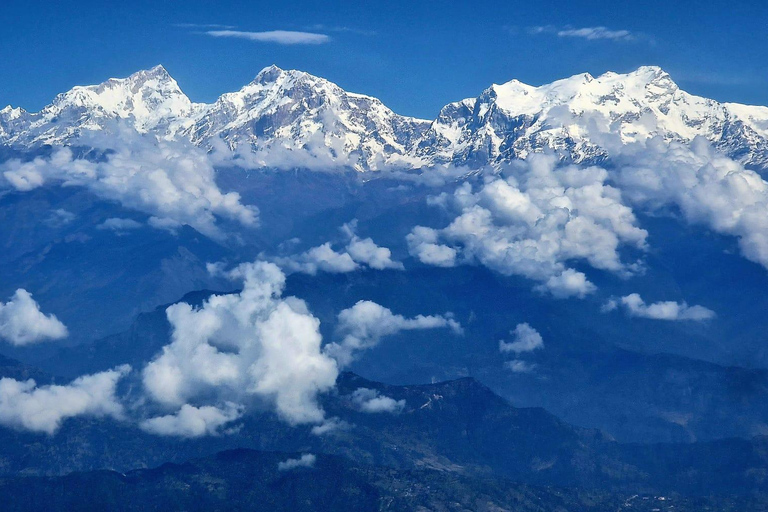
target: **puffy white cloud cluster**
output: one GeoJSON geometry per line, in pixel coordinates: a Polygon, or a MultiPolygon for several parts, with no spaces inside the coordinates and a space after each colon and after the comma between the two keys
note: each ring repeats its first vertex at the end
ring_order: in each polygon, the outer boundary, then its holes
{"type": "Polygon", "coordinates": [[[357,221],[353,221],[342,226],[341,230],[347,243],[346,247],[340,252],[334,250],[330,241],[295,256],[274,258],[274,261],[288,272],[299,272],[311,275],[316,275],[318,271],[333,273],[345,273],[354,271],[364,266],[378,270],[391,269],[404,270],[402,263],[393,260],[391,250],[385,247],[380,247],[370,238],[360,238],[356,233],[357,221]]]}
{"type": "Polygon", "coordinates": [[[499,349],[501,353],[514,353],[516,358],[505,363],[506,367],[515,373],[530,373],[535,369],[536,365],[519,359],[521,355],[535,351],[543,348],[544,344],[543,339],[539,332],[527,323],[521,323],[509,334],[513,335],[513,342],[499,341],[499,349]]]}
{"type": "MultiPolygon", "coordinates": [[[[242,293],[211,297],[198,309],[182,302],[167,308],[167,315],[172,327],[172,341],[143,371],[143,385],[152,399],[168,407],[180,408],[194,400],[211,399],[241,403],[249,398],[257,398],[272,405],[280,416],[290,424],[317,423],[324,421],[324,413],[317,402],[317,395],[333,388],[338,374],[337,362],[322,352],[318,320],[309,312],[306,303],[294,297],[281,298],[286,276],[272,263],[258,262],[242,265],[230,273],[231,277],[244,279],[242,293]]],[[[178,422],[170,420],[161,423],[166,427],[178,426],[178,422]]]]}
{"type": "Polygon", "coordinates": [[[515,359],[510,361],[505,362],[504,366],[514,373],[530,373],[535,370],[537,365],[519,359],[515,359]]]}
{"type": "Polygon", "coordinates": [[[325,352],[336,359],[342,367],[350,364],[354,358],[355,353],[378,345],[383,337],[393,335],[405,330],[418,330],[440,328],[448,328],[456,334],[463,334],[461,326],[450,314],[430,316],[418,315],[413,318],[406,318],[401,315],[393,314],[391,310],[371,301],[361,300],[352,307],[339,312],[336,334],[340,341],[326,345],[325,352]]]}
{"type": "Polygon", "coordinates": [[[525,322],[517,325],[511,333],[515,340],[511,342],[499,341],[499,350],[503,353],[507,353],[512,352],[517,355],[522,353],[531,352],[535,350],[543,348],[544,344],[541,336],[538,331],[525,322]]]}
{"type": "Polygon", "coordinates": [[[16,159],[0,164],[0,174],[9,185],[19,191],[29,191],[51,182],[86,187],[102,198],[117,201],[127,207],[147,213],[161,220],[169,220],[179,224],[187,224],[210,237],[219,238],[223,236],[216,224],[216,215],[250,226],[257,225],[258,211],[255,207],[242,205],[236,192],[222,193],[215,181],[215,171],[206,153],[197,148],[179,143],[157,141],[154,137],[125,134],[125,138],[115,148],[114,140],[110,140],[109,150],[102,160],[77,159],[69,148],[58,149],[48,158],[39,157],[27,162],[16,159]]]}
{"type": "Polygon", "coordinates": [[[716,316],[715,312],[705,307],[698,305],[690,306],[685,302],[663,301],[650,304],[646,304],[639,294],[635,293],[616,299],[610,299],[602,308],[604,312],[616,310],[619,306],[623,306],[625,310],[630,316],[650,319],[671,321],[682,320],[702,321],[711,319],[716,316]]]}
{"type": "Polygon", "coordinates": [[[382,395],[375,389],[363,388],[359,388],[351,394],[351,401],[360,411],[370,413],[398,413],[403,410],[406,404],[405,400],[394,400],[393,398],[382,395]]]}
{"type": "Polygon", "coordinates": [[[102,230],[110,230],[119,234],[127,231],[141,228],[142,224],[132,219],[124,218],[109,218],[96,226],[97,229],[102,230]]]}
{"type": "Polygon", "coordinates": [[[0,378],[0,424],[7,426],[52,434],[58,430],[64,420],[78,416],[123,418],[123,408],[116,396],[116,387],[119,380],[130,371],[130,367],[122,366],[112,370],[80,377],[67,385],[52,385],[38,386],[34,380],[20,381],[9,378],[0,378]]]}
{"type": "Polygon", "coordinates": [[[708,226],[716,232],[737,237],[741,251],[746,258],[768,268],[768,183],[756,172],[746,169],[740,164],[716,152],[705,139],[698,137],[689,145],[666,142],[658,138],[616,149],[618,169],[617,180],[628,199],[647,208],[656,209],[674,206],[679,209],[687,221],[708,226]]]}
{"type": "Polygon", "coordinates": [[[457,212],[458,216],[445,228],[437,229],[418,226],[406,237],[410,253],[426,264],[450,267],[460,263],[478,262],[505,275],[519,275],[539,282],[537,289],[550,292],[556,297],[582,297],[596,289],[583,273],[568,267],[567,262],[573,260],[585,261],[595,268],[625,275],[632,271],[632,266],[621,262],[619,250],[623,244],[644,250],[647,232],[639,227],[631,209],[623,203],[620,191],[607,183],[608,171],[595,167],[579,168],[575,166],[557,167],[557,160],[549,155],[533,155],[526,161],[512,164],[508,178],[492,177],[475,191],[468,181],[458,186],[452,195],[443,194],[431,201],[457,212]]]}
{"type": "Polygon", "coordinates": [[[176,413],[144,420],[140,424],[141,429],[150,433],[163,436],[174,436],[192,438],[210,435],[217,435],[221,427],[240,418],[243,411],[243,407],[228,401],[220,408],[212,406],[205,406],[197,407],[187,404],[182,405],[176,413]]]}
{"type": "Polygon", "coordinates": [[[300,458],[292,459],[288,459],[284,461],[278,463],[278,471],[288,471],[294,469],[303,467],[305,468],[309,468],[313,467],[316,462],[316,456],[313,454],[303,454],[300,458]]]}
{"type": "Polygon", "coordinates": [[[38,303],[33,299],[31,294],[23,289],[17,289],[10,301],[4,303],[0,302],[0,337],[13,345],[20,346],[37,343],[43,341],[65,338],[68,334],[67,327],[52,314],[46,315],[41,311],[38,303]]]}

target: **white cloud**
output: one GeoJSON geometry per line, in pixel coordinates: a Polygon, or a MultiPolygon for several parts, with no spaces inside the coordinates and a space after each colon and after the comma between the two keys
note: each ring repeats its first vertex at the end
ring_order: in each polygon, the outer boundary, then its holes
{"type": "Polygon", "coordinates": [[[232,38],[245,39],[249,41],[275,43],[285,45],[314,45],[327,43],[331,41],[330,37],[324,34],[308,32],[280,30],[257,32],[230,30],[212,30],[205,33],[208,35],[220,38],[232,38]]]}
{"type": "Polygon", "coordinates": [[[614,299],[610,299],[602,308],[605,313],[617,309],[621,304],[630,316],[650,319],[671,321],[682,320],[702,321],[711,319],[716,316],[715,312],[705,307],[698,305],[690,306],[685,302],[663,301],[650,304],[646,304],[639,294],[635,293],[623,297],[618,300],[614,299]]]}
{"type": "Polygon", "coordinates": [[[322,436],[336,431],[348,429],[352,427],[346,422],[336,417],[326,419],[323,423],[312,427],[311,432],[313,435],[322,436]]]}
{"type": "Polygon", "coordinates": [[[122,418],[123,408],[115,394],[118,380],[130,371],[130,367],[126,365],[112,370],[80,377],[67,385],[55,385],[37,386],[34,380],[20,381],[9,378],[0,378],[0,424],[11,427],[52,434],[58,430],[64,420],[78,416],[105,417],[122,418]]]}
{"type": "Polygon", "coordinates": [[[456,334],[462,334],[461,326],[450,314],[431,316],[420,315],[409,319],[402,316],[393,314],[391,310],[371,301],[359,301],[351,308],[345,309],[339,313],[336,334],[340,341],[326,345],[325,352],[336,359],[342,367],[351,363],[356,352],[377,346],[383,337],[395,334],[405,330],[416,330],[440,328],[449,328],[456,334]]]}
{"type": "Polygon", "coordinates": [[[124,218],[109,218],[96,226],[97,229],[102,230],[109,230],[117,232],[122,232],[140,228],[142,224],[132,219],[124,218]]]}
{"type": "Polygon", "coordinates": [[[356,235],[357,220],[351,222],[343,225],[341,230],[345,237],[347,244],[342,253],[334,250],[330,242],[314,247],[303,253],[286,257],[277,257],[272,260],[288,272],[299,272],[314,275],[319,271],[334,273],[346,273],[355,271],[363,265],[377,270],[392,269],[403,270],[404,266],[400,262],[392,260],[391,250],[385,247],[380,247],[370,238],[362,239],[356,235]]]}
{"type": "Polygon", "coordinates": [[[360,411],[370,413],[398,413],[403,410],[406,404],[405,400],[394,400],[393,398],[382,395],[375,389],[363,388],[359,388],[351,394],[351,400],[360,411]]]}
{"type": "Polygon", "coordinates": [[[536,365],[519,359],[515,359],[510,361],[505,362],[504,366],[514,373],[532,373],[536,369],[536,365]]]}
{"type": "Polygon", "coordinates": [[[242,417],[243,406],[228,402],[221,408],[210,406],[195,407],[186,403],[174,414],[167,415],[148,419],[140,423],[140,429],[153,434],[165,436],[175,436],[187,438],[192,438],[210,435],[217,435],[221,427],[242,417]]]}
{"type": "Polygon", "coordinates": [[[311,275],[316,275],[318,271],[333,273],[348,273],[356,270],[360,267],[347,252],[338,252],[333,249],[329,241],[319,246],[314,247],[305,252],[298,255],[287,257],[277,257],[272,260],[278,264],[288,272],[293,273],[299,272],[311,275]]]}
{"type": "Polygon", "coordinates": [[[313,454],[303,454],[300,458],[296,459],[288,459],[284,461],[278,463],[278,471],[288,471],[294,469],[303,467],[305,468],[309,468],[313,467],[316,462],[316,456],[313,454]]]}
{"type": "Polygon", "coordinates": [[[571,269],[566,269],[559,274],[551,277],[545,282],[534,287],[535,290],[544,293],[549,292],[554,298],[563,299],[571,297],[583,298],[587,295],[593,293],[597,288],[594,284],[588,281],[585,274],[571,269]]]}
{"type": "Polygon", "coordinates": [[[421,226],[416,226],[406,237],[410,254],[418,259],[425,264],[442,267],[451,267],[455,266],[458,252],[456,249],[442,244],[438,244],[439,232],[433,229],[421,226]]]}
{"type": "Polygon", "coordinates": [[[233,25],[215,24],[209,24],[187,23],[177,23],[172,26],[182,28],[205,29],[232,29],[237,28],[233,25]]]}
{"type": "Polygon", "coordinates": [[[612,30],[603,26],[575,28],[571,27],[564,27],[560,28],[549,25],[544,26],[536,26],[528,28],[528,32],[532,34],[551,34],[563,38],[578,38],[590,40],[634,41],[639,37],[628,30],[612,30]]]}
{"type": "Polygon", "coordinates": [[[689,223],[705,225],[719,233],[737,237],[741,252],[748,259],[768,268],[768,183],[758,173],[746,169],[740,164],[716,152],[705,139],[698,137],[689,145],[664,141],[658,137],[640,143],[612,148],[619,169],[616,178],[628,199],[650,210],[661,210],[671,205],[676,206],[689,223]]]}
{"type": "Polygon", "coordinates": [[[338,374],[337,362],[321,352],[321,338],[318,319],[312,316],[304,302],[294,297],[281,298],[286,276],[274,264],[263,262],[242,265],[229,273],[230,277],[244,279],[244,289],[238,294],[210,297],[201,308],[194,308],[182,302],[167,308],[167,315],[172,327],[172,341],[143,371],[144,386],[152,398],[165,405],[179,407],[195,398],[214,396],[222,400],[239,402],[248,397],[256,397],[272,405],[280,417],[292,424],[322,422],[325,414],[316,401],[317,395],[332,388],[338,374]]]}
{"type": "Polygon", "coordinates": [[[18,289],[10,300],[5,303],[0,302],[0,338],[4,339],[14,345],[19,346],[33,344],[43,341],[60,339],[66,337],[68,333],[66,326],[53,315],[46,315],[40,310],[39,306],[30,293],[23,289],[18,289]]]}
{"type": "Polygon", "coordinates": [[[508,177],[491,177],[475,191],[469,181],[459,185],[452,195],[443,194],[430,202],[444,206],[459,215],[446,227],[438,230],[417,225],[407,237],[410,253],[424,263],[441,266],[477,262],[506,275],[518,275],[540,282],[536,289],[550,292],[556,297],[583,296],[595,290],[584,274],[568,267],[566,263],[571,260],[583,260],[595,268],[623,275],[631,274],[633,266],[622,262],[618,253],[622,244],[644,250],[647,232],[638,227],[633,211],[623,203],[620,190],[607,184],[608,172],[596,167],[578,168],[574,166],[557,167],[557,161],[553,156],[536,154],[525,161],[511,164],[508,177]]]}
{"type": "Polygon", "coordinates": [[[513,352],[517,355],[522,353],[531,352],[535,350],[543,348],[544,345],[543,340],[539,332],[526,323],[522,323],[517,325],[512,332],[515,341],[509,342],[499,341],[499,348],[502,353],[506,353],[513,352]]]}
{"type": "Polygon", "coordinates": [[[346,248],[347,252],[355,262],[367,265],[368,267],[379,270],[390,269],[394,269],[403,270],[404,268],[402,263],[392,260],[390,249],[376,245],[374,241],[370,238],[361,239],[355,235],[352,238],[346,248]]]}
{"type": "Polygon", "coordinates": [[[257,226],[258,211],[255,207],[242,205],[236,192],[222,193],[215,181],[215,171],[207,154],[198,148],[183,143],[158,141],[154,137],[138,135],[125,129],[117,137],[95,134],[81,142],[97,147],[106,146],[111,150],[104,159],[94,161],[75,158],[69,148],[57,149],[50,158],[39,157],[31,161],[10,160],[0,165],[0,173],[11,186],[20,191],[28,191],[50,182],[86,187],[102,198],[117,201],[126,206],[154,216],[158,222],[172,222],[179,225],[188,224],[202,233],[214,238],[223,237],[216,224],[216,215],[233,220],[247,226],[257,226]]]}

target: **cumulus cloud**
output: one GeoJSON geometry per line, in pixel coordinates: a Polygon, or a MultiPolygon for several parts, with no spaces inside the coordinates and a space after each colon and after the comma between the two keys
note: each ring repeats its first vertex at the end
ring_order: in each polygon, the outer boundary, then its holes
{"type": "Polygon", "coordinates": [[[64,420],[79,416],[122,418],[123,408],[116,396],[116,387],[119,380],[131,370],[127,365],[112,370],[80,377],[67,385],[54,385],[38,386],[34,380],[20,381],[9,378],[0,378],[0,424],[11,427],[46,433],[52,435],[58,430],[64,420]]]}
{"type": "Polygon", "coordinates": [[[536,369],[536,365],[519,359],[515,359],[510,361],[505,362],[504,366],[514,373],[532,373],[536,369]]]}
{"type": "Polygon", "coordinates": [[[629,200],[649,210],[664,210],[674,205],[689,223],[705,225],[716,232],[737,237],[741,252],[748,259],[768,268],[768,183],[757,173],[715,151],[704,138],[698,137],[689,145],[654,138],[640,143],[612,148],[618,169],[616,179],[629,200]]]}
{"type": "Polygon", "coordinates": [[[406,404],[405,400],[394,400],[393,398],[382,395],[375,389],[363,388],[359,388],[351,394],[351,401],[360,411],[370,413],[398,413],[403,410],[406,404]]]}
{"type": "Polygon", "coordinates": [[[522,353],[531,352],[535,350],[543,348],[544,345],[543,340],[539,332],[527,323],[522,323],[517,325],[515,329],[511,331],[514,341],[511,342],[499,341],[499,348],[502,353],[507,353],[512,352],[517,355],[522,353]]]}
{"type": "Polygon", "coordinates": [[[619,250],[624,245],[645,250],[647,232],[639,227],[631,208],[623,203],[620,191],[607,183],[608,171],[595,167],[557,166],[556,158],[549,155],[532,155],[527,161],[514,163],[509,167],[507,177],[490,177],[475,190],[470,182],[465,182],[458,186],[451,195],[444,193],[431,201],[458,215],[446,228],[438,229],[416,226],[407,238],[410,253],[425,264],[451,266],[461,263],[479,263],[505,275],[519,275],[539,282],[538,290],[547,291],[559,298],[574,296],[581,297],[594,291],[595,287],[584,274],[566,266],[569,260],[583,260],[593,267],[622,275],[630,275],[634,266],[621,261],[619,250]]]}
{"type": "Polygon", "coordinates": [[[102,230],[110,230],[118,233],[141,228],[142,224],[132,219],[124,218],[109,218],[96,226],[97,229],[102,230]]]}
{"type": "Polygon", "coordinates": [[[181,407],[193,399],[212,396],[219,400],[241,403],[249,398],[256,398],[272,405],[280,417],[291,424],[318,423],[324,421],[324,413],[317,402],[317,395],[334,387],[338,372],[336,361],[321,351],[321,339],[318,320],[311,314],[303,301],[293,297],[282,298],[286,277],[275,264],[264,262],[241,265],[229,273],[230,277],[244,280],[243,291],[237,294],[210,297],[199,309],[184,303],[175,304],[167,309],[167,316],[172,328],[172,341],[143,371],[144,387],[154,400],[169,407],[181,407]]]}
{"type": "Polygon", "coordinates": [[[603,26],[575,28],[571,27],[564,27],[560,28],[549,25],[544,26],[539,26],[529,27],[528,32],[532,34],[549,34],[564,38],[579,38],[589,40],[633,41],[637,39],[638,36],[627,30],[613,30],[603,26]]]}
{"type": "Polygon", "coordinates": [[[334,432],[342,430],[346,430],[350,428],[350,424],[336,417],[326,419],[323,423],[312,427],[311,432],[313,435],[322,436],[334,432]]]}
{"type": "Polygon", "coordinates": [[[33,299],[31,294],[23,289],[18,289],[7,303],[0,302],[0,337],[12,344],[18,346],[33,344],[43,341],[60,339],[65,337],[69,334],[66,327],[54,314],[46,315],[41,311],[38,303],[33,299]]]}
{"type": "Polygon", "coordinates": [[[711,319],[716,316],[715,312],[705,307],[698,305],[690,306],[685,302],[663,301],[650,304],[646,304],[639,294],[635,293],[616,299],[610,299],[603,307],[603,311],[607,312],[615,310],[621,305],[630,316],[650,319],[671,321],[682,320],[702,321],[711,319]]]}
{"type": "Polygon", "coordinates": [[[462,329],[459,323],[453,319],[450,313],[443,315],[429,316],[419,315],[413,318],[406,318],[401,315],[393,314],[391,310],[371,301],[358,301],[353,307],[344,310],[339,313],[336,334],[340,341],[326,345],[325,352],[336,359],[340,365],[345,366],[351,363],[356,353],[362,350],[368,349],[378,345],[383,337],[393,335],[406,330],[418,330],[440,328],[448,328],[456,334],[462,334],[462,329]]]}
{"type": "Polygon", "coordinates": [[[298,468],[310,468],[314,466],[316,462],[316,456],[313,454],[303,454],[300,458],[292,459],[288,459],[284,461],[278,463],[278,471],[287,471],[298,468]]]}
{"type": "Polygon", "coordinates": [[[330,37],[324,34],[310,32],[278,30],[257,32],[232,30],[211,30],[206,32],[207,35],[219,38],[232,38],[243,39],[256,42],[261,42],[274,43],[284,45],[315,45],[327,43],[331,41],[330,37]]]}
{"type": "Polygon", "coordinates": [[[243,410],[242,406],[229,402],[221,408],[210,406],[196,407],[185,403],[176,413],[148,419],[140,423],[140,429],[153,434],[164,436],[175,436],[187,438],[194,438],[209,435],[217,435],[221,427],[241,417],[243,410]]]}
{"type": "Polygon", "coordinates": [[[403,270],[404,266],[399,262],[393,260],[391,250],[385,247],[380,247],[370,238],[361,238],[356,234],[357,220],[343,225],[341,230],[345,237],[346,246],[341,252],[334,250],[330,242],[314,247],[303,253],[286,257],[277,257],[272,260],[290,273],[299,272],[314,275],[319,271],[334,273],[345,273],[352,272],[364,266],[378,270],[391,269],[403,270]]]}
{"type": "Polygon", "coordinates": [[[186,224],[213,238],[221,238],[222,234],[216,224],[216,215],[249,226],[257,226],[258,211],[255,207],[243,205],[236,192],[222,193],[215,181],[215,171],[206,152],[186,144],[159,141],[152,137],[126,132],[120,134],[120,144],[114,144],[115,138],[104,141],[96,137],[81,142],[97,147],[101,144],[108,144],[109,151],[103,159],[92,161],[75,157],[69,148],[58,149],[48,158],[39,157],[26,162],[14,158],[0,165],[0,173],[9,185],[19,191],[27,191],[40,187],[49,182],[59,183],[66,186],[83,186],[105,199],[117,201],[125,206],[151,215],[159,220],[171,221],[179,225],[186,224]]]}
{"type": "Polygon", "coordinates": [[[458,251],[452,247],[437,243],[439,238],[439,232],[433,229],[421,226],[416,226],[406,237],[409,253],[425,264],[441,267],[452,267],[456,265],[458,251]]]}
{"type": "Polygon", "coordinates": [[[356,235],[357,221],[353,221],[343,226],[342,230],[349,238],[349,243],[347,244],[346,251],[354,261],[360,264],[364,264],[371,268],[378,270],[391,269],[403,270],[404,267],[402,263],[393,260],[391,250],[385,247],[380,247],[370,238],[361,238],[356,235]]]}
{"type": "Polygon", "coordinates": [[[303,273],[311,275],[316,275],[318,271],[333,273],[348,273],[356,270],[360,267],[347,252],[336,252],[329,241],[319,246],[314,247],[303,253],[288,257],[278,257],[273,260],[288,272],[293,273],[303,273]]]}

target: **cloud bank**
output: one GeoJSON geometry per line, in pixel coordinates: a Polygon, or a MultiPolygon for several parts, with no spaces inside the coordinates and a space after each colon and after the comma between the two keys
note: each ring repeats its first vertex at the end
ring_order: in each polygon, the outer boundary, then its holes
{"type": "MultiPolygon", "coordinates": [[[[97,161],[76,158],[69,148],[58,149],[48,158],[39,157],[27,162],[15,159],[0,164],[0,173],[8,185],[20,192],[30,191],[51,182],[67,186],[86,187],[101,198],[119,202],[125,206],[151,215],[158,221],[172,222],[177,225],[188,224],[205,235],[218,239],[224,237],[216,224],[216,216],[232,220],[246,226],[258,226],[258,208],[241,204],[239,194],[235,192],[223,193],[216,184],[214,168],[205,152],[187,144],[158,141],[152,137],[121,132],[121,143],[111,148],[106,157],[97,161]]],[[[113,146],[114,140],[83,141],[94,144],[107,141],[113,146]]]]}
{"type": "Polygon", "coordinates": [[[67,327],[52,314],[46,315],[41,311],[38,303],[33,299],[31,294],[23,289],[17,289],[10,301],[4,303],[0,302],[0,338],[16,346],[23,346],[45,341],[65,338],[68,334],[67,327]]]}

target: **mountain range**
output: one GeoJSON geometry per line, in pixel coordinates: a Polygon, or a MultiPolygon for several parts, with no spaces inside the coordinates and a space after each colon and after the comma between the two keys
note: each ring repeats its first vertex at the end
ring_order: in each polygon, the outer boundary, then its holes
{"type": "Polygon", "coordinates": [[[685,93],[662,68],[647,66],[626,74],[608,73],[595,77],[584,73],[535,88],[515,80],[488,88],[477,97],[447,104],[432,122],[396,114],[376,98],[348,92],[327,80],[303,72],[270,66],[261,71],[254,80],[238,91],[224,94],[211,104],[193,103],[161,65],[122,79],[111,79],[99,85],[79,87],[58,95],[50,105],[35,113],[8,106],[0,111],[0,142],[22,148],[71,143],[89,132],[114,130],[119,122],[141,133],[150,133],[164,140],[184,140],[207,149],[223,148],[255,156],[255,162],[268,167],[280,162],[293,167],[319,165],[367,171],[389,169],[419,169],[442,165],[477,167],[498,165],[544,150],[558,151],[564,159],[579,163],[595,163],[609,159],[616,144],[627,144],[657,136],[667,141],[689,142],[703,136],[726,155],[757,171],[768,168],[768,108],[719,102],[685,93]]]}

